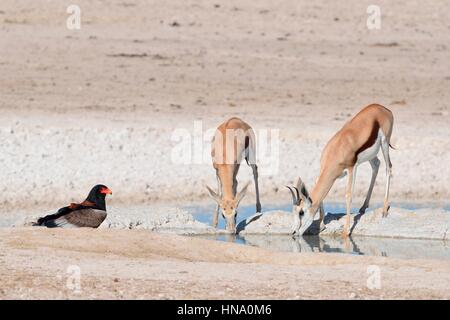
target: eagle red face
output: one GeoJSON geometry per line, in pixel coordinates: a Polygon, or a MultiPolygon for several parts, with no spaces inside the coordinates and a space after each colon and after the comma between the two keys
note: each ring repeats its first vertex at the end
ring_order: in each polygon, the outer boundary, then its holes
{"type": "Polygon", "coordinates": [[[107,187],[103,187],[100,189],[100,193],[102,194],[106,194],[104,195],[111,194],[112,196],[112,191],[108,188],[107,187]]]}

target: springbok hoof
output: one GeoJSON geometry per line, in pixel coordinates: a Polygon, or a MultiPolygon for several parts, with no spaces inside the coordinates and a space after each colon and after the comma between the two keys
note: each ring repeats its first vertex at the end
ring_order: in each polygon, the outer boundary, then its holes
{"type": "Polygon", "coordinates": [[[326,229],[326,227],[322,222],[319,227],[319,233],[326,229]]]}
{"type": "Polygon", "coordinates": [[[348,238],[350,236],[351,232],[348,228],[348,230],[346,229],[345,228],[342,232],[342,237],[344,238],[348,238]]]}
{"type": "Polygon", "coordinates": [[[389,212],[390,206],[388,206],[386,210],[383,210],[382,217],[385,218],[387,217],[389,212]]]}

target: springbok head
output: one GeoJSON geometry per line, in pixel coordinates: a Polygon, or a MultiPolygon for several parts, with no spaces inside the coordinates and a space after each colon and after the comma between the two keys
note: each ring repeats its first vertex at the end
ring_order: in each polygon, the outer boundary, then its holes
{"type": "Polygon", "coordinates": [[[251,182],[247,182],[245,186],[241,190],[234,198],[230,199],[224,199],[222,198],[208,186],[206,186],[210,196],[217,202],[221,210],[223,216],[226,221],[226,230],[232,233],[236,233],[236,226],[237,208],[240,202],[244,197],[246,195],[247,189],[251,182]]]}
{"type": "Polygon", "coordinates": [[[302,235],[309,227],[313,222],[314,215],[310,215],[310,210],[312,203],[311,199],[305,185],[299,176],[295,186],[287,186],[291,193],[293,201],[293,206],[292,211],[294,218],[294,222],[291,230],[293,235],[295,234],[302,235]]]}

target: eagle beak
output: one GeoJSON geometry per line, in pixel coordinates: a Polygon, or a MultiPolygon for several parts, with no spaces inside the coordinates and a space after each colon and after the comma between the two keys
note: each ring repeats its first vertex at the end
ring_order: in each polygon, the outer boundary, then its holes
{"type": "Polygon", "coordinates": [[[108,195],[112,195],[112,191],[108,188],[105,188],[101,190],[100,193],[107,195],[110,194],[108,195]]]}

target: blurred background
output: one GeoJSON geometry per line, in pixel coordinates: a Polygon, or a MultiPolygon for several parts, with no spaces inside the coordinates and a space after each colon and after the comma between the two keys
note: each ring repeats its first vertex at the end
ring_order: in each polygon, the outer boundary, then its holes
{"type": "MultiPolygon", "coordinates": [[[[262,203],[290,202],[290,196],[284,187],[300,175],[311,189],[318,173],[320,154],[327,141],[351,116],[370,103],[380,103],[393,110],[395,121],[392,142],[397,149],[391,152],[394,176],[391,191],[393,201],[447,202],[449,198],[450,132],[449,128],[450,74],[450,11],[447,1],[435,1],[426,5],[421,1],[376,1],[381,13],[378,28],[370,28],[371,13],[366,12],[371,1],[348,1],[338,6],[327,1],[267,0],[193,1],[189,0],[153,1],[134,0],[86,1],[2,0],[0,4],[0,204],[2,212],[10,212],[14,208],[34,208],[82,200],[94,184],[104,183],[114,191],[114,203],[178,203],[186,205],[206,199],[205,183],[215,185],[215,173],[210,163],[180,165],[172,162],[171,155],[175,144],[171,139],[174,130],[182,128],[194,133],[194,121],[201,121],[204,129],[214,128],[230,116],[239,116],[256,129],[279,129],[279,164],[277,173],[260,172],[262,203]],[[68,28],[75,12],[66,10],[73,4],[79,7],[80,28],[68,28]]],[[[370,167],[366,163],[358,172],[355,203],[362,202],[369,183],[370,167]]],[[[384,161],[373,193],[375,202],[381,200],[384,190],[384,161]]],[[[328,199],[343,201],[345,181],[337,181],[328,199]]],[[[251,179],[251,170],[244,164],[238,180],[251,179]]],[[[243,201],[249,205],[255,201],[252,194],[243,201]]]]}

